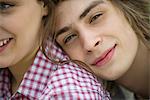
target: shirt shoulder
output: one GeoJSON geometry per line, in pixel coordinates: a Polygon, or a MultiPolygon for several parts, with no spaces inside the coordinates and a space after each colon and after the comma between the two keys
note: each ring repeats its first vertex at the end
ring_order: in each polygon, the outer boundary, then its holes
{"type": "Polygon", "coordinates": [[[109,94],[103,87],[101,83],[101,82],[98,81],[97,78],[90,73],[85,70],[81,68],[77,65],[73,63],[69,62],[71,63],[65,64],[60,66],[58,65],[55,71],[51,74],[49,79],[50,79],[47,85],[47,86],[44,91],[43,96],[42,94],[41,99],[52,99],[56,98],[71,99],[104,99],[106,100],[110,98],[109,94]]]}

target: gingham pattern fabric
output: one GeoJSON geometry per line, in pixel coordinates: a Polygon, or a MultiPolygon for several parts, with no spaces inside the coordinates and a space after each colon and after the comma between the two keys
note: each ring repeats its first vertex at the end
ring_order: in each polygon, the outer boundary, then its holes
{"type": "MultiPolygon", "coordinates": [[[[46,58],[40,50],[39,51],[32,65],[29,69],[25,74],[23,79],[16,93],[12,94],[11,91],[11,75],[8,69],[7,68],[1,69],[0,70],[0,100],[110,100],[110,96],[108,92],[104,90],[100,82],[90,73],[81,68],[75,64],[70,62],[67,64],[62,65],[58,65],[54,64],[46,58]]],[[[59,51],[57,50],[56,55],[61,55],[59,51]]]]}

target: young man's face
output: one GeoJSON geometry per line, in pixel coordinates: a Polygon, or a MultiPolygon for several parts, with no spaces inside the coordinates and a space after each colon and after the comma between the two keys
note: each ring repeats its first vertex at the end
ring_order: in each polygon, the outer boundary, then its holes
{"type": "Polygon", "coordinates": [[[136,35],[126,20],[122,13],[109,2],[105,0],[68,0],[59,4],[56,9],[56,28],[55,32],[57,33],[57,37],[56,40],[65,51],[70,57],[70,58],[82,61],[89,65],[94,72],[98,75],[105,79],[112,80],[113,80],[117,79],[127,71],[131,65],[136,54],[138,46],[138,40],[136,35]]]}
{"type": "Polygon", "coordinates": [[[28,58],[33,52],[33,51],[39,47],[39,37],[40,39],[39,29],[41,25],[41,22],[42,18],[46,12],[44,8],[43,7],[42,3],[41,3],[36,0],[0,0],[0,67],[7,67],[16,64],[22,60],[22,61],[28,58]]]}

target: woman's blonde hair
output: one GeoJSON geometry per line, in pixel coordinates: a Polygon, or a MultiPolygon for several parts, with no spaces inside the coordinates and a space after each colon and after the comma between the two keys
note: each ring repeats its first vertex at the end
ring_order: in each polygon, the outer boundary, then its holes
{"type": "MultiPolygon", "coordinates": [[[[50,33],[52,28],[51,27],[53,22],[52,21],[54,17],[53,15],[54,13],[53,14],[54,2],[53,4],[52,0],[36,0],[39,2],[43,2],[44,3],[44,7],[46,7],[48,12],[49,13],[45,16],[43,16],[42,22],[39,33],[40,34],[41,48],[44,48],[46,47],[46,43],[44,42],[48,39],[46,38],[49,38],[49,33],[50,33]]],[[[44,49],[42,49],[43,51],[44,52],[45,52],[44,49]]]]}

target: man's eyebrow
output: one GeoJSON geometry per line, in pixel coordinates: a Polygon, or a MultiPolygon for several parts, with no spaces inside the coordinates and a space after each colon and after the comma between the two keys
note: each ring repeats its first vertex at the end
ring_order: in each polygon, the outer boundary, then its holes
{"type": "Polygon", "coordinates": [[[79,19],[83,19],[91,10],[99,4],[100,4],[104,2],[101,0],[97,0],[99,1],[93,1],[84,11],[80,16],[79,19]]]}
{"type": "MultiPolygon", "coordinates": [[[[81,19],[85,17],[91,10],[99,4],[103,3],[103,1],[101,0],[96,0],[98,1],[93,1],[84,11],[80,16],[79,19],[81,19]]],[[[70,28],[71,27],[66,26],[61,29],[57,31],[59,32],[56,32],[56,37],[61,34],[68,31],[70,28]]]]}
{"type": "Polygon", "coordinates": [[[61,34],[68,31],[69,29],[70,28],[66,26],[61,29],[56,33],[56,37],[61,34]]]}

